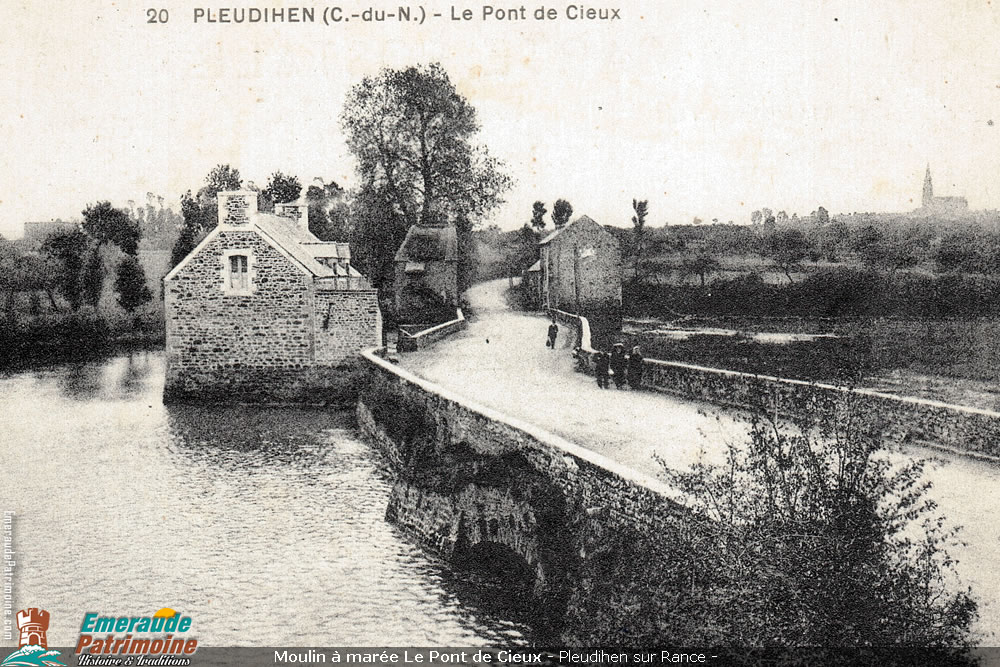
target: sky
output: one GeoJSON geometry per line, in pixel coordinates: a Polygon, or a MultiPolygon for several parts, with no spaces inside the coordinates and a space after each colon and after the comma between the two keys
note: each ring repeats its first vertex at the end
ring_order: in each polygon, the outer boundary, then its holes
{"type": "MultiPolygon", "coordinates": [[[[393,10],[399,3],[320,4],[259,0],[114,0],[4,0],[0,5],[0,71],[4,72],[0,109],[0,235],[18,238],[24,221],[78,217],[86,204],[107,199],[120,206],[155,192],[178,211],[181,193],[199,188],[211,167],[226,162],[262,187],[274,170],[297,175],[305,185],[318,176],[350,187],[358,182],[338,119],[348,89],[381,68],[439,61],[479,113],[481,142],[506,163],[516,185],[486,222],[511,230],[529,221],[534,200],[569,199],[575,211],[605,224],[629,225],[632,198],[649,200],[649,225],[688,223],[693,219],[747,222],[752,210],[764,207],[805,215],[822,205],[831,212],[904,211],[918,206],[925,166],[931,164],[937,195],[966,195],[972,208],[1000,208],[1000,8],[987,0],[882,0],[875,4],[853,0],[632,0],[583,6],[618,9],[621,20],[568,20],[565,9],[575,3],[525,2],[526,20],[482,20],[483,3],[422,0],[424,11],[444,15],[424,22],[322,24],[322,9],[339,5],[347,15],[372,7],[393,10]],[[194,21],[194,9],[316,7],[316,24],[212,24],[194,21]],[[167,23],[147,24],[147,8],[167,8],[167,23]],[[530,15],[540,7],[557,9],[557,20],[535,21],[530,15]],[[473,10],[473,21],[450,21],[451,8],[473,10]]],[[[523,6],[508,0],[496,8],[523,6]]]]}

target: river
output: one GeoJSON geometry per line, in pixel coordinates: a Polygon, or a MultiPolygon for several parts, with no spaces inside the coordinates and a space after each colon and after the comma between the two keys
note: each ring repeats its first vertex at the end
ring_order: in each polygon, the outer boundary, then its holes
{"type": "Polygon", "coordinates": [[[192,633],[204,646],[438,646],[519,645],[534,641],[531,630],[494,585],[451,570],[383,521],[390,486],[373,451],[357,437],[351,413],[332,411],[204,406],[164,406],[161,399],[164,374],[163,353],[144,352],[0,377],[0,509],[15,511],[12,532],[15,552],[14,609],[40,607],[50,611],[49,646],[75,644],[84,614],[144,616],[166,606],[193,618],[192,633]]]}

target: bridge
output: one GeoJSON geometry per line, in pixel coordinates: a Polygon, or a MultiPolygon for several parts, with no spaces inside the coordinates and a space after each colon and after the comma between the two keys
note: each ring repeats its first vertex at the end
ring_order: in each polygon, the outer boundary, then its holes
{"type": "MultiPolygon", "coordinates": [[[[654,392],[598,388],[592,377],[577,373],[571,353],[576,337],[562,327],[555,351],[544,346],[548,321],[541,316],[510,310],[504,298],[505,280],[476,285],[467,294],[473,311],[467,328],[425,349],[400,356],[402,367],[451,391],[504,414],[540,427],[631,468],[654,476],[661,466],[657,459],[677,468],[686,468],[702,454],[710,460],[721,460],[727,444],[744,442],[749,425],[739,411],[654,392]]],[[[958,454],[908,445],[906,453],[940,460],[926,471],[933,485],[932,496],[948,520],[963,527],[964,545],[952,552],[959,560],[958,572],[979,597],[980,619],[977,629],[987,636],[984,646],[996,641],[1000,627],[1000,578],[994,575],[996,554],[1000,546],[1000,522],[994,520],[995,499],[1000,497],[1000,465],[958,454]]]]}

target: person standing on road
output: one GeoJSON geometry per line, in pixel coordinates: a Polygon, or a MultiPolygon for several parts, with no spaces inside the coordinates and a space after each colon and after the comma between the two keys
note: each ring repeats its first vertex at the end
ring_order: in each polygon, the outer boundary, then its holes
{"type": "Polygon", "coordinates": [[[609,359],[608,354],[602,351],[597,351],[595,357],[595,374],[598,386],[603,389],[608,388],[609,368],[609,359]]]}
{"type": "Polygon", "coordinates": [[[548,328],[548,334],[546,346],[554,350],[558,331],[558,327],[554,318],[548,328]]]}
{"type": "Polygon", "coordinates": [[[610,359],[610,367],[616,387],[621,390],[626,382],[626,357],[624,351],[623,343],[615,343],[610,359]]]}
{"type": "Polygon", "coordinates": [[[631,353],[628,358],[627,371],[629,385],[634,389],[640,389],[642,384],[643,370],[643,358],[640,352],[639,346],[634,346],[631,353]]]}

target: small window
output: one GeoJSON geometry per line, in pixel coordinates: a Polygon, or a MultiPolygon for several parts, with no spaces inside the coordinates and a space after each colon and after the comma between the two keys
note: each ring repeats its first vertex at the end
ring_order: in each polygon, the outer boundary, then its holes
{"type": "Polygon", "coordinates": [[[249,291],[248,257],[245,255],[233,255],[229,257],[229,288],[235,291],[249,291]]]}

